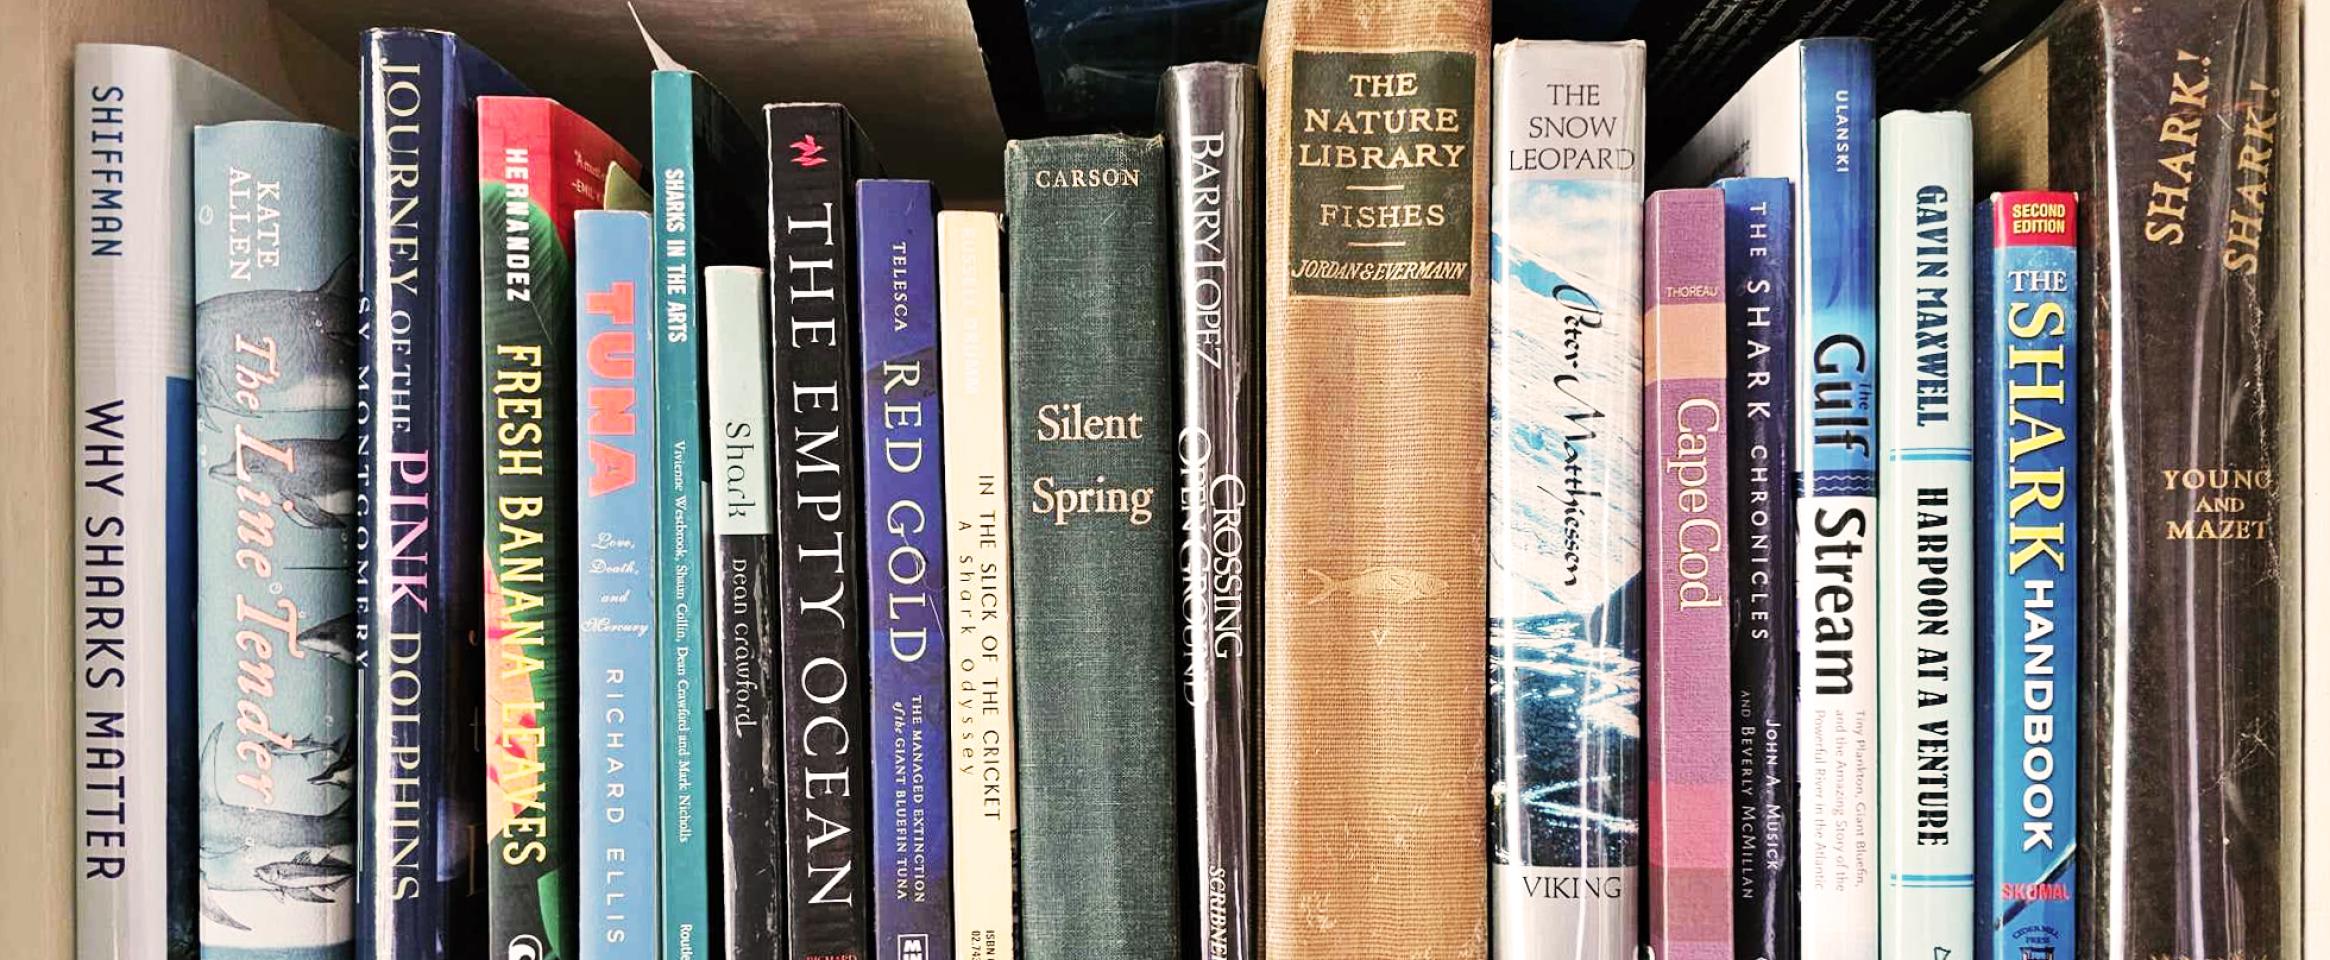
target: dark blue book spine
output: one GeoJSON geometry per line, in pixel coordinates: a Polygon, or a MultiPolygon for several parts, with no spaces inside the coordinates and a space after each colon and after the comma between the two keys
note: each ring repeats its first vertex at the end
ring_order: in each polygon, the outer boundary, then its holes
{"type": "Polygon", "coordinates": [[[475,856],[483,827],[481,439],[478,430],[479,319],[474,97],[527,92],[506,72],[448,33],[375,29],[364,36],[361,90],[362,197],[357,390],[356,638],[359,650],[357,936],[359,960],[430,960],[462,954],[484,938],[484,887],[475,856]]]}
{"type": "Polygon", "coordinates": [[[1791,848],[1794,818],[1795,747],[1794,414],[1791,374],[1795,348],[1793,313],[1794,222],[1791,184],[1786,178],[1733,178],[1716,182],[1725,199],[1729,432],[1732,614],[1732,720],[1734,812],[1734,955],[1742,960],[1785,960],[1793,956],[1795,892],[1791,848]]]}
{"type": "Polygon", "coordinates": [[[875,955],[884,960],[952,957],[951,799],[949,791],[945,531],[937,317],[935,214],[932,187],[927,181],[863,180],[857,186],[860,331],[864,377],[860,399],[865,436],[866,560],[872,649],[869,658],[875,955]]]}
{"type": "Polygon", "coordinates": [[[2078,519],[2080,356],[2076,197],[2068,192],[2001,192],[1976,214],[1975,404],[1977,678],[1975,764],[1987,788],[1975,804],[1976,960],[2019,960],[2072,955],[2075,945],[2079,770],[2079,546],[2083,541],[2078,519]]]}

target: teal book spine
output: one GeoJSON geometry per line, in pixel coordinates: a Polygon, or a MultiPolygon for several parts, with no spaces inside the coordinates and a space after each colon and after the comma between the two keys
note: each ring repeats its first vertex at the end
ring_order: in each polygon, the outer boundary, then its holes
{"type": "Polygon", "coordinates": [[[356,650],[353,627],[356,168],[354,140],[338,130],[307,124],[255,120],[194,129],[194,365],[198,388],[196,538],[197,705],[200,944],[205,959],[339,960],[352,956],[356,873],[354,799],[356,650]]]}

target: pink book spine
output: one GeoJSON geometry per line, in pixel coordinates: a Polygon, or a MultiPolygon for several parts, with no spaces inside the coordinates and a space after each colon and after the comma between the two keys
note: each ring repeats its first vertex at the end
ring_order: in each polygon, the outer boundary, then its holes
{"type": "Polygon", "coordinates": [[[1726,358],[1723,194],[1715,189],[1662,190],[1648,198],[1645,220],[1645,476],[1651,477],[1644,539],[1648,593],[1646,642],[1650,944],[1656,960],[1730,960],[1734,957],[1728,708],[1730,693],[1728,544],[1726,454],[1726,358]]]}

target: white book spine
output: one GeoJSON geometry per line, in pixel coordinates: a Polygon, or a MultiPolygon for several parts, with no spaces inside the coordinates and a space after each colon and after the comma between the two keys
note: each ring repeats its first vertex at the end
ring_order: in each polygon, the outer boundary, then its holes
{"type": "Polygon", "coordinates": [[[1513,41],[1495,49],[1492,93],[1489,634],[1491,878],[1494,952],[1507,960],[1631,960],[1637,953],[1643,855],[1642,435],[1643,341],[1641,297],[1645,46],[1638,42],[1513,41]]]}
{"type": "Polygon", "coordinates": [[[76,494],[74,726],[76,945],[81,960],[161,960],[195,950],[194,649],[194,386],[192,376],[192,126],[238,119],[283,119],[283,111],[225,77],[165,48],[86,43],[75,50],[70,151],[73,217],[76,494]]]}
{"type": "Polygon", "coordinates": [[[941,402],[949,588],[952,726],[951,765],[956,960],[1011,960],[1015,956],[1014,877],[1016,821],[1010,527],[1000,224],[991,212],[944,211],[937,215],[940,284],[941,402]]]}
{"type": "Polygon", "coordinates": [[[1879,670],[1879,834],[1881,958],[1919,960],[1969,955],[1973,948],[1973,724],[1973,627],[1972,204],[1971,122],[1967,114],[1896,111],[1879,120],[1879,422],[1878,618],[1884,644],[1879,670]]]}

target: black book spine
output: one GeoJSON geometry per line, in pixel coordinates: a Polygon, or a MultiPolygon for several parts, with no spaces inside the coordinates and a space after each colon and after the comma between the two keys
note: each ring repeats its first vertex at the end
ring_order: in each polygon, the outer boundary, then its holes
{"type": "Polygon", "coordinates": [[[855,179],[872,173],[861,136],[845,109],[835,104],[776,104],[765,108],[768,137],[771,335],[770,350],[778,554],[775,562],[787,801],[785,846],[789,954],[796,960],[864,960],[870,953],[868,730],[862,544],[863,515],[857,394],[860,349],[854,329],[853,199],[855,179]]]}
{"type": "Polygon", "coordinates": [[[1253,722],[1249,676],[1260,627],[1258,579],[1261,538],[1259,399],[1259,81],[1253,66],[1207,62],[1171,68],[1164,76],[1163,107],[1177,228],[1175,238],[1178,516],[1184,707],[1194,819],[1192,888],[1183,890],[1195,928],[1188,932],[1201,960],[1246,960],[1254,955],[1253,722]]]}

